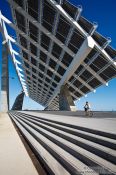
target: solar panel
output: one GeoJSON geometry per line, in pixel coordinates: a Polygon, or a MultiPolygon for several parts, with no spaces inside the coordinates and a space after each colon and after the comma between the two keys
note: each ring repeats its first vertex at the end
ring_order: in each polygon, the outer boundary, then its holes
{"type": "Polygon", "coordinates": [[[109,40],[97,32],[95,30],[94,24],[87,20],[85,17],[81,16],[82,7],[73,5],[69,2],[65,0],[60,1],[46,0],[31,0],[27,1],[9,0],[8,1],[11,7],[13,17],[16,28],[16,32],[20,49],[22,54],[21,58],[23,61],[24,74],[28,88],[28,93],[31,98],[44,106],[49,106],[49,109],[59,109],[59,91],[61,86],[66,83],[73,99],[76,100],[90,92],[95,90],[99,86],[103,84],[107,84],[108,81],[116,76],[116,66],[114,62],[116,55],[116,50],[109,46],[109,40]],[[71,72],[71,67],[74,63],[75,67],[71,72]],[[94,46],[90,46],[93,41],[94,46]]]}

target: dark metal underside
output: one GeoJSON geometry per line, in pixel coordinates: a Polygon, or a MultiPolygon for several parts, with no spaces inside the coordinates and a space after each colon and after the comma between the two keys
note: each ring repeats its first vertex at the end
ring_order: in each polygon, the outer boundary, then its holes
{"type": "MultiPolygon", "coordinates": [[[[51,33],[74,54],[76,54],[86,38],[76,29],[74,29],[72,25],[46,0],[39,1],[37,0],[28,0],[27,3],[22,0],[14,0],[14,3],[19,6],[28,13],[28,15],[32,17],[33,21],[31,20],[20,11],[16,9],[11,5],[12,12],[14,21],[18,28],[26,34],[28,38],[24,37],[22,34],[17,32],[18,41],[22,47],[21,49],[23,64],[23,68],[25,73],[26,81],[28,86],[29,96],[34,100],[38,102],[45,107],[48,102],[51,97],[52,97],[57,86],[74,58],[74,56],[70,54],[65,50],[56,42],[51,39],[48,34],[39,29],[36,25],[36,23],[41,24],[46,30],[46,31],[51,33]],[[47,55],[49,51],[50,55],[47,55]]],[[[89,93],[93,89],[95,89],[102,84],[83,64],[88,64],[91,69],[100,76],[103,80],[107,82],[112,78],[116,76],[116,68],[100,53],[94,60],[93,57],[99,52],[95,47],[86,58],[83,63],[79,66],[73,75],[67,83],[69,89],[74,100],[77,100],[85,94],[89,93]],[[91,87],[91,89],[82,83],[83,81],[91,87]],[[79,91],[76,91],[78,87],[79,91]]],[[[79,8],[74,6],[67,1],[63,0],[61,6],[65,10],[75,21],[79,13],[79,8]]],[[[93,24],[82,16],[78,20],[78,24],[88,33],[92,31],[93,24]]],[[[92,35],[93,38],[102,48],[107,41],[107,39],[95,31],[92,35]]],[[[113,59],[116,57],[116,52],[113,48],[108,45],[105,49],[109,56],[113,59]]],[[[59,100],[57,95],[53,102],[54,109],[58,107],[58,102],[59,100]]]]}

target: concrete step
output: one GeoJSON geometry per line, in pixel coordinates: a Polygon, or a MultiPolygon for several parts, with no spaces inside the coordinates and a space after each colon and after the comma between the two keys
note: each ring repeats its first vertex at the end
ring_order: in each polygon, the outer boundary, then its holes
{"type": "Polygon", "coordinates": [[[51,154],[34,138],[20,123],[21,122],[18,122],[14,116],[15,115],[13,115],[10,113],[9,112],[10,116],[19,128],[21,132],[32,145],[33,149],[34,148],[41,158],[42,163],[43,163],[47,170],[50,174],[64,175],[68,175],[71,174],[67,171],[66,170],[51,154]]]}
{"type": "Polygon", "coordinates": [[[45,129],[46,130],[51,132],[52,133],[53,133],[58,136],[75,144],[76,145],[81,147],[89,151],[90,151],[95,154],[115,164],[116,164],[116,151],[115,151],[111,149],[98,144],[92,142],[76,136],[68,133],[61,130],[56,129],[47,125],[48,124],[44,124],[38,121],[34,121],[34,119],[30,119],[29,117],[21,116],[23,120],[24,118],[26,119],[32,123],[33,123],[40,127],[45,129]]]}
{"type": "Polygon", "coordinates": [[[47,138],[59,146],[64,149],[72,155],[88,166],[97,167],[101,168],[104,167],[104,169],[107,173],[107,167],[111,167],[111,168],[115,173],[115,165],[112,164],[104,159],[97,156],[84,149],[83,149],[80,147],[79,147],[64,139],[63,139],[60,137],[40,127],[39,127],[31,122],[30,122],[23,118],[19,117],[17,118],[19,118],[27,124],[32,128],[39,132],[39,133],[47,138]]]}
{"type": "MultiPolygon", "coordinates": [[[[10,114],[17,125],[19,124],[21,126],[47,151],[50,155],[54,157],[57,162],[70,174],[116,174],[116,167],[115,169],[116,161],[116,153],[115,148],[116,140],[111,138],[106,137],[107,134],[101,136],[100,134],[90,133],[87,131],[80,130],[73,127],[67,126],[66,124],[56,123],[57,122],[52,120],[52,121],[48,119],[44,119],[41,117],[37,117],[20,112],[17,112],[13,111],[15,112],[10,112],[10,114]],[[101,143],[104,142],[106,143],[101,143]]],[[[19,129],[21,128],[18,125],[19,129]]],[[[50,164],[48,167],[51,166],[50,164]]]]}
{"type": "MultiPolygon", "coordinates": [[[[112,149],[116,150],[116,140],[114,139],[107,138],[105,137],[90,133],[76,129],[70,128],[72,127],[65,126],[65,123],[63,127],[63,124],[56,124],[56,121],[54,125],[52,120],[52,123],[51,120],[50,121],[51,123],[48,123],[48,125],[54,127],[58,129],[62,129],[61,130],[66,132],[77,136],[93,142],[97,143],[112,149]]],[[[33,116],[22,113],[18,113],[18,114],[24,116],[31,117],[33,116]]],[[[34,120],[37,120],[38,122],[39,118],[40,117],[34,117],[33,115],[34,120]]],[[[44,120],[43,123],[45,123],[44,120]]]]}
{"type": "MultiPolygon", "coordinates": [[[[97,130],[93,128],[94,129],[91,128],[83,127],[76,124],[74,125],[68,123],[62,122],[47,118],[40,117],[29,114],[27,114],[22,112],[20,113],[25,114],[33,117],[38,119],[38,118],[46,121],[50,121],[50,122],[58,124],[69,127],[69,128],[73,128],[79,130],[84,131],[98,135],[105,137],[112,138],[110,139],[115,139],[116,141],[116,134],[111,133],[98,130],[97,130]]],[[[42,112],[41,115],[42,117],[42,112]]],[[[68,116],[67,117],[68,119],[68,116]]]]}
{"type": "Polygon", "coordinates": [[[59,163],[69,171],[69,173],[76,175],[77,174],[82,174],[82,171],[84,175],[86,174],[87,175],[91,173],[92,171],[92,174],[97,175],[98,173],[93,170],[77,159],[69,153],[51,141],[44,136],[28,125],[24,122],[19,119],[19,118],[15,116],[12,118],[14,118],[29,132],[43,147],[51,154],[52,154],[53,158],[54,156],[56,160],[60,162],[59,163]],[[83,171],[85,167],[87,167],[87,171],[85,172],[83,172],[83,171]]]}

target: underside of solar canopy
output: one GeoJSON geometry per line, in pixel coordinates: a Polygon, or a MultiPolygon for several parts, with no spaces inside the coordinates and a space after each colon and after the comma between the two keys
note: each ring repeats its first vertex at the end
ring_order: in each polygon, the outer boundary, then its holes
{"type": "Polygon", "coordinates": [[[13,20],[16,27],[16,32],[21,54],[21,58],[23,63],[24,76],[25,76],[29,97],[40,104],[44,106],[54,110],[59,108],[59,96],[60,88],[63,84],[67,84],[69,90],[72,97],[74,101],[77,100],[88,93],[95,90],[99,86],[105,84],[106,86],[108,81],[116,76],[116,64],[115,60],[116,56],[116,50],[109,46],[109,39],[105,38],[97,32],[95,30],[97,25],[92,23],[86,19],[81,15],[82,8],[74,6],[65,0],[20,0],[8,0],[12,11],[13,20]]]}

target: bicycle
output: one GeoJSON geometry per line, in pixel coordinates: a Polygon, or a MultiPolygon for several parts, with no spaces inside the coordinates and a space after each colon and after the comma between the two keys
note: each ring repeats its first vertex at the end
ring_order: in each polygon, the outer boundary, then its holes
{"type": "Polygon", "coordinates": [[[85,110],[85,115],[89,117],[92,117],[93,115],[93,111],[88,109],[89,110],[85,110]]]}
{"type": "Polygon", "coordinates": [[[89,112],[89,117],[92,117],[93,115],[93,111],[91,109],[89,112]]]}

